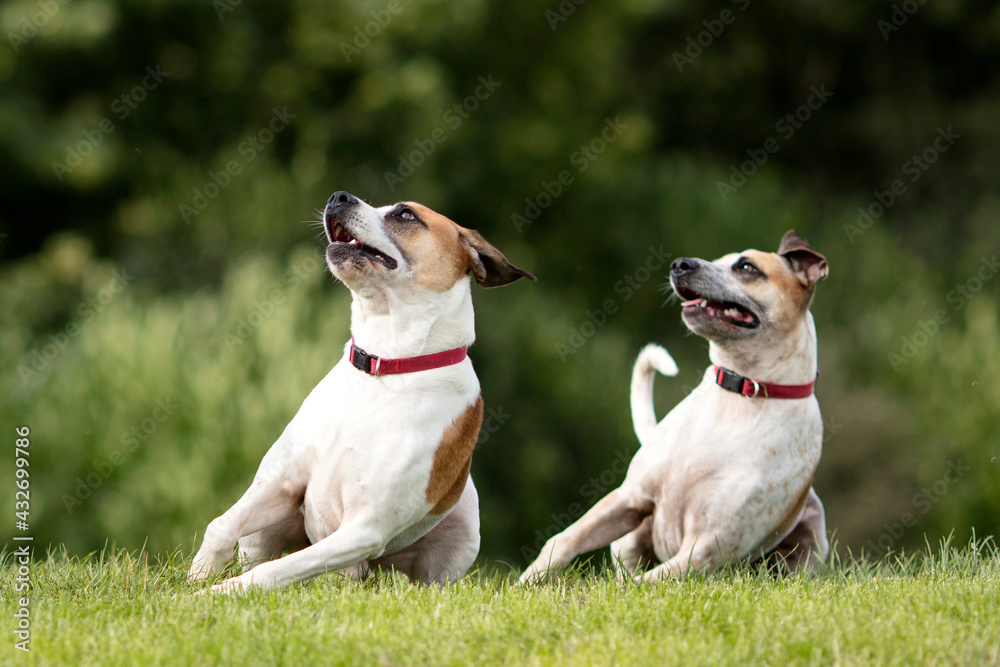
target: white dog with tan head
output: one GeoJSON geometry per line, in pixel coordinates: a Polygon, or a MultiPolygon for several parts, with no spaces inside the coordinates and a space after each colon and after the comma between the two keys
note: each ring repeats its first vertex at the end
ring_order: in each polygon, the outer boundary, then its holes
{"type": "Polygon", "coordinates": [[[651,400],[655,371],[674,376],[678,369],[665,349],[651,344],[640,353],[633,372],[631,398],[634,425],[641,445],[630,464],[624,482],[563,532],[549,539],[522,577],[522,582],[540,579],[551,570],[563,569],[578,555],[610,544],[618,573],[649,581],[708,571],[732,559],[759,560],[764,554],[777,554],[790,570],[812,572],[820,567],[829,552],[823,507],[811,486],[820,457],[823,425],[813,388],[817,375],[816,333],[810,307],[817,282],[827,277],[827,261],[794,231],[786,233],[776,254],[750,250],[725,256],[713,262],[692,258],[678,258],[671,265],[672,290],[682,299],[682,319],[693,332],[709,340],[710,365],[698,387],[657,424],[651,400]]]}
{"type": "Polygon", "coordinates": [[[300,409],[264,457],[250,488],[229,510],[209,524],[188,576],[197,580],[218,573],[231,561],[237,543],[244,572],[211,588],[222,593],[246,588],[283,586],[331,571],[346,571],[358,578],[374,567],[402,571],[416,581],[442,584],[460,578],[476,559],[480,542],[477,494],[469,473],[484,411],[479,382],[465,351],[475,338],[470,276],[485,288],[504,285],[531,274],[514,266],[480,235],[413,201],[374,209],[345,191],[331,196],[324,213],[329,268],[352,292],[351,342],[345,346],[343,357],[305,400],[300,409]]]}

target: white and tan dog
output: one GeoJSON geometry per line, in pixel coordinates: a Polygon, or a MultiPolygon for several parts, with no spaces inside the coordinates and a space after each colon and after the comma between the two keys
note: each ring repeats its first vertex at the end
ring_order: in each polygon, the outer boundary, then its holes
{"type": "Polygon", "coordinates": [[[469,473],[483,415],[479,381],[465,352],[475,336],[469,275],[485,287],[501,286],[532,275],[510,264],[503,254],[476,233],[419,204],[406,202],[375,209],[345,191],[332,195],[324,212],[328,267],[352,292],[351,340],[339,362],[305,400],[297,414],[263,458],[252,485],[233,507],[210,523],[190,570],[190,579],[202,579],[222,570],[232,559],[237,541],[244,572],[212,588],[223,593],[252,586],[276,587],[342,569],[359,578],[373,567],[400,570],[416,581],[442,584],[460,578],[476,559],[480,542],[477,494],[469,473]]]}
{"type": "Polygon", "coordinates": [[[579,520],[549,540],[520,580],[535,581],[551,570],[563,568],[578,554],[609,545],[619,573],[648,581],[708,571],[731,559],[755,560],[768,553],[780,554],[789,570],[817,571],[829,552],[823,507],[811,486],[821,452],[823,427],[818,403],[812,391],[817,374],[816,334],[810,307],[817,282],[827,277],[827,261],[794,231],[787,232],[776,254],[750,250],[725,256],[713,262],[683,257],[672,262],[670,280],[674,291],[683,301],[682,319],[693,332],[709,339],[710,366],[699,385],[657,425],[652,400],[654,372],[675,376],[677,368],[665,349],[651,344],[640,353],[633,372],[631,398],[634,426],[641,444],[620,487],[603,498],[579,520]]]}

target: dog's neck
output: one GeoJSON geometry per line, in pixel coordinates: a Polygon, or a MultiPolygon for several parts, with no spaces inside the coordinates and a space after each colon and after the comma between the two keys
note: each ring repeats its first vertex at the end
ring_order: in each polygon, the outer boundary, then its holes
{"type": "Polygon", "coordinates": [[[356,345],[370,354],[388,358],[403,358],[423,355],[471,345],[475,337],[474,318],[469,279],[465,277],[445,292],[428,296],[428,290],[401,290],[389,288],[363,288],[352,292],[352,306],[351,333],[356,345]]]}
{"type": "Polygon", "coordinates": [[[709,355],[713,364],[733,371],[739,374],[756,380],[782,384],[807,384],[817,376],[817,351],[815,326],[811,314],[807,311],[789,334],[778,337],[766,332],[761,336],[742,340],[710,341],[709,355]]]}

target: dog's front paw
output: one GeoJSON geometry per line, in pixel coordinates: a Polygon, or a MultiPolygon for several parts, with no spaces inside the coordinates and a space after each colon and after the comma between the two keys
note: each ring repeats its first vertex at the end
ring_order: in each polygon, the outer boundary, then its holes
{"type": "Polygon", "coordinates": [[[223,570],[229,561],[224,556],[206,553],[204,549],[198,552],[194,559],[188,574],[188,581],[196,581],[205,579],[217,574],[223,570]]]}
{"type": "Polygon", "coordinates": [[[549,571],[546,567],[538,565],[537,559],[523,572],[519,579],[518,583],[522,586],[536,584],[540,583],[549,577],[549,571]]]}
{"type": "Polygon", "coordinates": [[[253,586],[253,582],[245,575],[235,576],[211,587],[207,592],[228,595],[235,593],[242,593],[247,591],[253,586]]]}
{"type": "Polygon", "coordinates": [[[556,545],[553,539],[550,539],[543,547],[541,551],[535,559],[522,574],[519,580],[520,585],[540,583],[550,577],[552,573],[565,567],[568,563],[562,560],[561,556],[556,553],[556,545]]]}

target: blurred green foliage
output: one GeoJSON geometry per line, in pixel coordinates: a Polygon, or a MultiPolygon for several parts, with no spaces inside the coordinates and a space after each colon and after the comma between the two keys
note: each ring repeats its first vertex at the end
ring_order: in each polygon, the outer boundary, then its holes
{"type": "MultiPolygon", "coordinates": [[[[818,391],[827,425],[825,452],[815,483],[842,546],[913,546],[941,534],[995,534],[1000,500],[1000,345],[996,269],[1000,134],[1000,9],[987,2],[925,3],[901,19],[890,2],[790,0],[770,3],[631,0],[621,3],[383,1],[290,3],[75,0],[69,3],[9,2],[0,11],[6,44],[0,51],[0,343],[1,424],[32,427],[32,532],[81,553],[111,543],[160,550],[186,545],[246,487],[260,458],[315,383],[337,360],[347,336],[349,295],[319,264],[318,210],[334,190],[348,190],[376,204],[414,198],[481,232],[540,281],[476,294],[479,339],[472,352],[491,418],[473,464],[483,515],[483,557],[521,566],[547,536],[620,481],[621,463],[636,450],[626,397],[631,363],[644,342],[661,341],[678,359],[682,375],[658,382],[660,415],[682,397],[707,364],[704,341],[686,334],[664,292],[661,254],[712,257],[747,247],[773,250],[785,229],[796,228],[830,259],[831,275],[815,301],[822,375],[818,391]],[[954,484],[941,482],[958,461],[968,469],[954,484]],[[943,151],[934,139],[949,128],[959,136],[943,151]],[[817,108],[805,107],[816,89],[833,93],[817,108]],[[907,512],[916,519],[898,538],[895,526],[907,512]]],[[[13,479],[11,457],[0,459],[1,477],[13,479]]]]}

